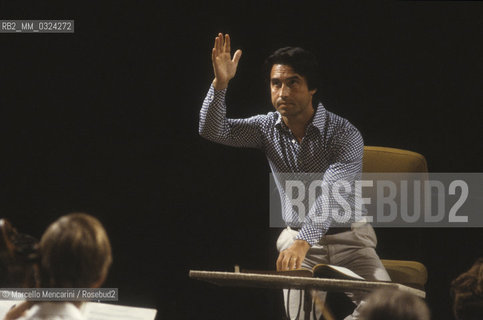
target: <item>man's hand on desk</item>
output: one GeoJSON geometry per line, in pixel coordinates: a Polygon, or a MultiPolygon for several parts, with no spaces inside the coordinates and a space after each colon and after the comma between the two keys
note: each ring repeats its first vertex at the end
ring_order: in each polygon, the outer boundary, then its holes
{"type": "Polygon", "coordinates": [[[308,250],[310,249],[310,245],[304,240],[295,240],[293,244],[288,248],[280,252],[279,256],[277,260],[277,271],[284,271],[297,269],[301,267],[302,262],[304,259],[308,250]]]}

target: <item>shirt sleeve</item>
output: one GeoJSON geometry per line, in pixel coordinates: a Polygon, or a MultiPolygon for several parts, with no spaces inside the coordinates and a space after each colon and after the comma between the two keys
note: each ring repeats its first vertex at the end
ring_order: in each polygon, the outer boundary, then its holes
{"type": "Polygon", "coordinates": [[[203,138],[226,145],[238,147],[243,147],[262,148],[262,132],[263,120],[265,116],[259,115],[250,118],[242,119],[228,119],[226,116],[226,105],[225,101],[226,89],[216,91],[212,84],[205,98],[200,112],[199,127],[199,133],[203,138]]]}
{"type": "Polygon", "coordinates": [[[332,154],[331,164],[322,177],[322,194],[317,197],[305,218],[301,229],[296,238],[307,241],[311,246],[317,244],[330,227],[335,222],[345,226],[349,225],[355,218],[355,181],[360,178],[362,167],[363,147],[364,145],[363,140],[359,132],[356,128],[351,126],[338,135],[331,146],[332,154]],[[335,188],[338,190],[337,194],[333,192],[335,188]]]}

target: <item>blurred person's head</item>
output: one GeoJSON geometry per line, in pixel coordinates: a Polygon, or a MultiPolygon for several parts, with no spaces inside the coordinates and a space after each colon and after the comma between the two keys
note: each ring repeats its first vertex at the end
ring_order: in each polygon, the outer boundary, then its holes
{"type": "Polygon", "coordinates": [[[49,226],[43,235],[40,242],[41,262],[40,266],[41,280],[42,287],[58,287],[62,288],[75,287],[99,287],[104,281],[107,275],[112,259],[110,242],[105,230],[99,220],[94,217],[84,213],[73,213],[61,217],[49,226]]]}
{"type": "Polygon", "coordinates": [[[7,219],[0,219],[0,287],[4,288],[9,287],[36,287],[38,284],[38,240],[33,237],[26,234],[20,233],[11,225],[7,219]]]}
{"type": "Polygon", "coordinates": [[[370,294],[360,310],[360,320],[385,320],[389,319],[394,320],[430,320],[430,312],[425,302],[421,299],[414,295],[404,291],[396,289],[379,289],[370,294]]]}
{"type": "Polygon", "coordinates": [[[468,271],[462,274],[452,281],[451,286],[451,293],[453,300],[453,311],[457,320],[464,320],[483,319],[483,258],[479,258],[468,271]]]}

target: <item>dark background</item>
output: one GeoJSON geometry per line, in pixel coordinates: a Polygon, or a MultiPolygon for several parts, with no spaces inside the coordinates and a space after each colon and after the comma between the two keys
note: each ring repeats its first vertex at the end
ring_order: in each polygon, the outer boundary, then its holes
{"type": "MultiPolygon", "coordinates": [[[[320,61],[323,84],[320,95],[327,109],[347,118],[360,129],[366,144],[410,149],[425,154],[432,172],[481,172],[483,134],[481,128],[483,46],[481,42],[483,2],[388,1],[384,2],[352,1],[236,1],[148,2],[126,1],[71,2],[59,1],[0,1],[1,19],[75,19],[75,34],[0,34],[0,165],[0,215],[9,219],[20,231],[40,237],[45,228],[59,216],[72,211],[85,211],[102,219],[113,244],[114,262],[105,287],[119,287],[120,304],[157,308],[159,319],[243,319],[280,318],[283,311],[280,292],[254,289],[221,288],[187,278],[189,269],[231,270],[236,263],[246,268],[273,269],[277,255],[274,246],[279,230],[268,229],[269,168],[262,153],[254,150],[229,148],[204,141],[197,133],[199,108],[212,79],[210,52],[217,31],[232,34],[232,48],[244,50],[237,77],[232,81],[228,95],[229,117],[243,117],[270,111],[270,100],[261,74],[263,59],[276,48],[295,44],[314,51],[320,61]]],[[[435,319],[450,319],[449,281],[465,270],[483,253],[480,228],[448,229],[377,229],[381,258],[419,260],[429,268],[428,301],[435,319]]]]}

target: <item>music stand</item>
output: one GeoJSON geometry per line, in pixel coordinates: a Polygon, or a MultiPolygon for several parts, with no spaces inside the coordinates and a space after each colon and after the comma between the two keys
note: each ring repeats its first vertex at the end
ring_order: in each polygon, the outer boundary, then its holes
{"type": "Polygon", "coordinates": [[[358,280],[349,280],[292,276],[277,274],[268,274],[212,271],[190,270],[189,277],[195,279],[212,283],[221,286],[248,287],[270,288],[281,289],[300,289],[305,291],[304,307],[305,315],[305,319],[309,319],[312,306],[312,302],[310,290],[317,290],[341,292],[350,292],[363,290],[370,291],[381,288],[394,288],[400,290],[406,291],[424,299],[426,295],[424,291],[412,288],[398,283],[358,280]]]}

